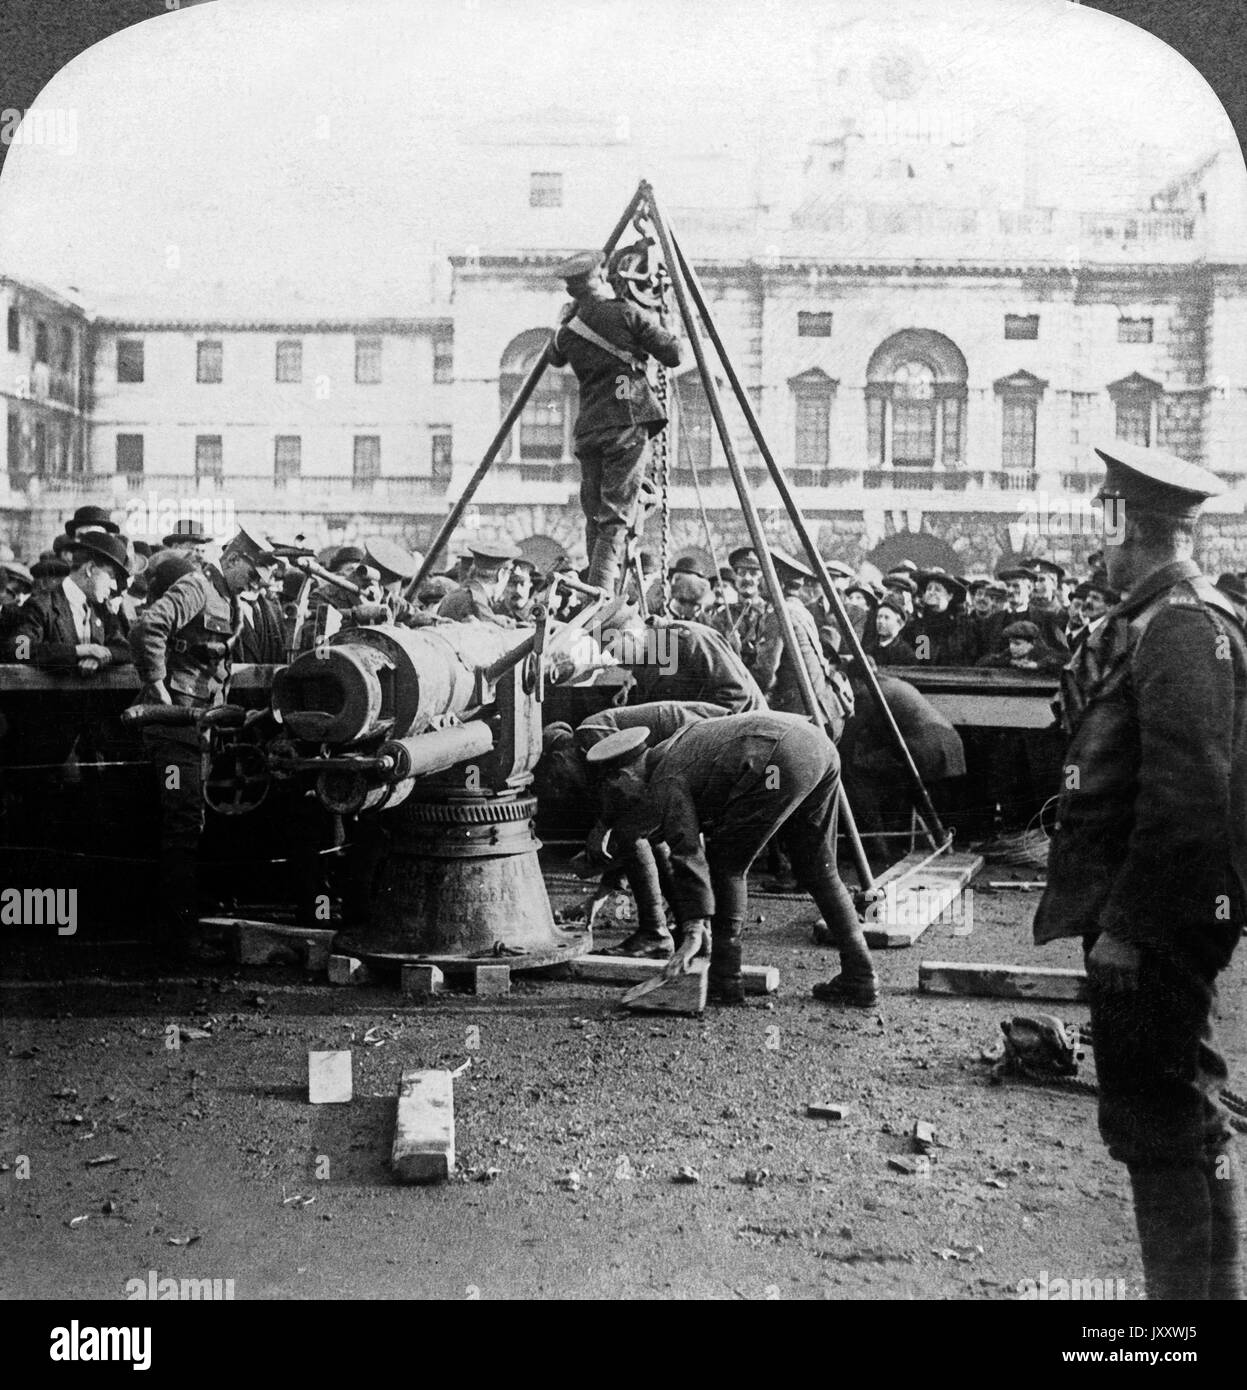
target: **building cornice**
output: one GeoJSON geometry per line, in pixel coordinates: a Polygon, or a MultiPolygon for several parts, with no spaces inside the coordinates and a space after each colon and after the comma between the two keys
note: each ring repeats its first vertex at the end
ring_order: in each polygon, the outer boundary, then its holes
{"type": "Polygon", "coordinates": [[[420,317],[389,317],[285,320],[270,318],[252,320],[184,317],[101,317],[95,321],[97,332],[145,332],[168,331],[221,332],[238,331],[288,333],[344,332],[386,334],[450,333],[453,329],[453,319],[448,316],[420,317]]]}

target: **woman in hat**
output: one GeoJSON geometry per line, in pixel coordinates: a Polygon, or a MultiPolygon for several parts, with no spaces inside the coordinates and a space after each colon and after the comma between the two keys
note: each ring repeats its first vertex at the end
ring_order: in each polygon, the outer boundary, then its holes
{"type": "Polygon", "coordinates": [[[907,640],[914,650],[918,663],[936,666],[960,666],[973,664],[975,655],[975,638],[970,622],[963,608],[966,591],[965,585],[941,567],[918,573],[916,581],[923,605],[922,613],[911,625],[906,634],[907,640]]]}

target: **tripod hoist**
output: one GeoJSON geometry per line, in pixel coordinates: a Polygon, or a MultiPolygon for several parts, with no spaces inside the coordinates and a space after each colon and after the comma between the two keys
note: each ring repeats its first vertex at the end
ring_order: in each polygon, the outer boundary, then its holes
{"type": "MultiPolygon", "coordinates": [[[[880,690],[879,684],[791,489],[765,439],[759,421],[727,351],[697,275],[670,226],[648,181],[642,181],[602,248],[615,293],[654,313],[666,313],[672,300],[693,349],[696,367],[769,597],[789,651],[799,650],[759,515],[733,444],[702,336],[709,340],[802,548],[840,630],[846,650],[854,656],[908,778],[914,806],[929,843],[930,853],[908,856],[903,874],[889,873],[889,891],[900,888],[905,878],[951,850],[952,836],[942,824],[903,737],[880,690]],[[618,245],[630,228],[638,235],[634,242],[618,245]]],[[[482,459],[427,550],[426,558],[408,590],[414,594],[447,543],[550,363],[551,340],[522,383],[482,459]]],[[[669,593],[670,511],[669,426],[656,437],[643,507],[627,539],[625,582],[634,581],[644,606],[644,580],[638,556],[645,511],[660,510],[660,559],[664,601],[669,593]]],[[[870,867],[842,786],[839,811],[860,878],[859,905],[884,896],[870,867]]],[[[793,663],[809,718],[819,723],[818,703],[804,663],[793,663]]],[[[656,363],[655,394],[666,410],[671,385],[665,368],[656,363]]],[[[708,540],[711,532],[702,504],[702,517],[708,540]]],[[[692,467],[698,498],[702,502],[700,484],[692,467]]]]}

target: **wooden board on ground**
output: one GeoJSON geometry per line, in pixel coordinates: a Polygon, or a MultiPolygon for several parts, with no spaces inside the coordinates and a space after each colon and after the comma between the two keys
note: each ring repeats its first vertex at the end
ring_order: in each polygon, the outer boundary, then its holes
{"type": "Polygon", "coordinates": [[[983,857],[974,854],[948,852],[924,864],[929,852],[918,850],[891,867],[875,881],[883,896],[868,907],[864,929],[867,944],[873,948],[893,948],[911,946],[932,924],[947,913],[956,923],[960,910],[958,900],[964,888],[984,864],[983,857]]]}
{"type": "Polygon", "coordinates": [[[208,917],[199,919],[199,925],[206,937],[218,936],[224,940],[235,962],[242,965],[297,964],[310,971],[327,972],[335,930],[288,926],[269,922],[226,917],[208,917]]]}
{"type": "MultiPolygon", "coordinates": [[[[604,984],[636,984],[661,974],[666,961],[587,954],[570,961],[571,977],[604,984]]],[[[777,992],[779,987],[779,971],[776,967],[746,966],[742,970],[745,991],[749,994],[769,994],[777,992]]]]}
{"type": "Polygon", "coordinates": [[[1087,998],[1085,972],[1076,969],[1002,964],[936,961],[922,961],[919,968],[919,991],[942,995],[1075,1001],[1087,998]]]}
{"type": "Polygon", "coordinates": [[[398,1095],[397,1117],[392,1156],[392,1165],[396,1180],[402,1183],[429,1183],[448,1179],[455,1168],[453,1093],[453,1078],[447,1070],[409,1070],[402,1073],[398,1095]]]}
{"type": "Polygon", "coordinates": [[[620,1001],[623,1006],[636,1012],[700,1014],[705,1011],[708,991],[708,962],[695,960],[690,971],[665,980],[658,976],[645,980],[628,991],[620,1001]]]}

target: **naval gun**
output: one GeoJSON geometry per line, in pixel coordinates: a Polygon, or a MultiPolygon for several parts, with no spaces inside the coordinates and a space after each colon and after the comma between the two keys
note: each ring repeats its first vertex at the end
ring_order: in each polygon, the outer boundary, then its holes
{"type": "Polygon", "coordinates": [[[332,812],[359,817],[358,847],[369,866],[362,920],[350,921],[339,938],[339,948],[376,964],[433,963],[451,971],[496,958],[519,970],[559,964],[591,949],[591,935],[556,928],[538,861],[532,773],[542,751],[542,707],[547,658],[547,619],[543,613],[532,633],[480,623],[449,623],[419,628],[384,625],[345,629],[275,674],[270,702],[281,733],[267,748],[268,765],[276,777],[311,775],[317,799],[332,812]]]}

